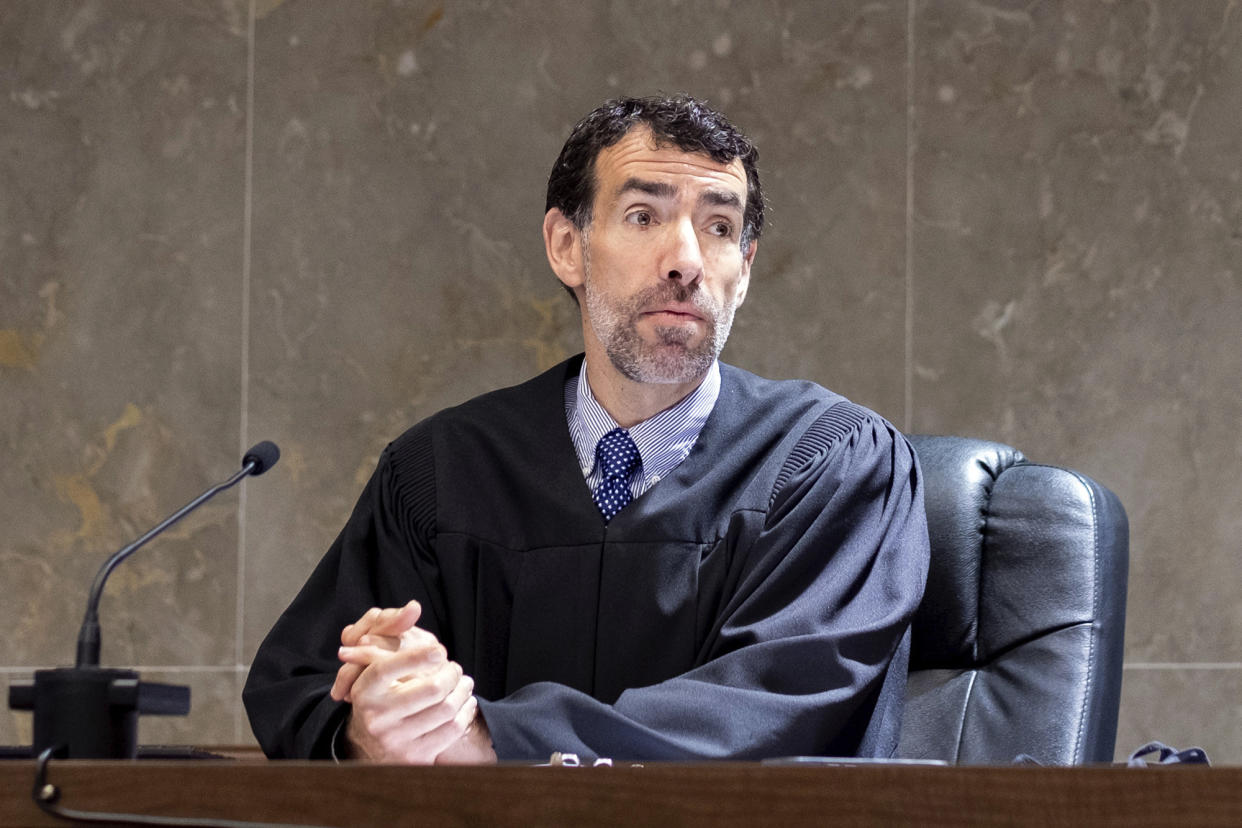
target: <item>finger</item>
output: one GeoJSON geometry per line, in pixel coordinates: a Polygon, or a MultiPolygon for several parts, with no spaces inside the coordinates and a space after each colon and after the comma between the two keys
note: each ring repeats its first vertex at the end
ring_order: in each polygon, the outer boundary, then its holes
{"type": "Polygon", "coordinates": [[[414,665],[398,663],[399,664],[375,664],[365,667],[347,691],[348,700],[354,707],[370,716],[375,716],[390,724],[437,702],[449,693],[462,675],[461,667],[451,662],[437,666],[414,665]]]}
{"type": "Polygon", "coordinates": [[[373,737],[367,734],[360,737],[367,747],[366,756],[373,761],[394,762],[418,765],[429,765],[434,763],[439,755],[463,736],[477,714],[477,702],[470,696],[467,701],[453,718],[429,732],[412,738],[404,729],[391,730],[373,737]]]}
{"type": "MultiPolygon", "coordinates": [[[[383,609],[373,606],[354,624],[345,626],[340,637],[344,646],[369,646],[394,651],[403,647],[414,650],[439,647],[438,638],[415,625],[421,614],[421,605],[412,599],[404,607],[383,609]]],[[[334,700],[352,702],[352,687],[364,670],[375,658],[374,652],[355,652],[350,654],[347,664],[339,669],[329,694],[334,700]]],[[[435,664],[439,659],[433,654],[429,664],[435,664]]]]}
{"type": "Polygon", "coordinates": [[[372,645],[361,645],[353,647],[339,647],[337,656],[342,662],[364,666],[374,666],[377,671],[373,680],[395,681],[403,679],[411,675],[435,669],[448,661],[446,649],[434,640],[429,644],[394,650],[372,645]]]}
{"type": "Polygon", "coordinates": [[[415,625],[394,636],[388,635],[380,635],[373,633],[365,637],[372,639],[382,639],[385,646],[392,645],[392,649],[414,649],[434,647],[440,645],[439,639],[431,632],[415,625]]]}
{"type": "Polygon", "coordinates": [[[390,636],[370,633],[362,636],[358,641],[356,645],[369,646],[376,646],[391,651],[395,651],[401,647],[402,637],[398,636],[390,636]]]}
{"type": "Polygon", "coordinates": [[[342,631],[341,643],[348,646],[356,645],[362,636],[372,633],[385,635],[398,636],[407,629],[413,626],[421,615],[421,606],[416,600],[412,600],[402,607],[381,609],[377,607],[370,608],[355,622],[346,626],[342,631]]]}
{"type": "MultiPolygon", "coordinates": [[[[354,713],[362,717],[367,730],[377,734],[401,727],[403,722],[444,702],[459,686],[464,677],[460,665],[450,662],[435,672],[396,682],[386,683],[368,681],[372,668],[364,672],[352,690],[354,713]]],[[[412,733],[406,738],[412,738],[418,733],[412,733]]],[[[436,719],[435,713],[428,718],[436,719]]]]}
{"type": "Polygon", "coordinates": [[[370,631],[382,610],[377,607],[371,607],[357,621],[344,627],[341,636],[341,643],[348,646],[356,645],[361,637],[370,631]]]}
{"type": "Polygon", "coordinates": [[[432,633],[416,625],[408,628],[400,633],[394,639],[397,643],[397,648],[409,648],[439,643],[439,639],[432,633]]]}
{"type": "MultiPolygon", "coordinates": [[[[337,656],[345,663],[339,668],[330,691],[330,696],[336,701],[353,702],[353,687],[367,668],[380,661],[385,661],[395,653],[386,647],[378,647],[370,645],[362,645],[355,647],[340,647],[337,656]]],[[[424,646],[404,650],[402,658],[375,672],[371,680],[379,682],[389,682],[408,679],[437,669],[447,661],[447,652],[433,637],[429,635],[424,646]]]]}
{"type": "MultiPolygon", "coordinates": [[[[465,716],[461,715],[462,708],[473,700],[474,681],[457,670],[451,674],[457,676],[446,694],[436,702],[408,715],[392,716],[392,710],[365,704],[355,704],[349,719],[349,738],[352,744],[361,748],[361,755],[381,761],[398,761],[429,764],[440,751],[453,742],[452,735],[455,731],[463,732],[473,720],[478,705],[469,710],[465,716]],[[426,740],[421,738],[433,731],[439,731],[436,736],[426,740]],[[458,720],[458,725],[449,724],[458,720]]],[[[394,692],[385,698],[385,703],[394,704],[394,692]]]]}
{"type": "Polygon", "coordinates": [[[464,676],[452,693],[439,703],[407,718],[396,724],[381,739],[388,743],[389,750],[396,751],[403,761],[422,764],[434,761],[435,757],[461,738],[477,714],[477,701],[472,694],[473,681],[464,676]]]}
{"type": "Polygon", "coordinates": [[[449,692],[437,701],[403,717],[394,724],[394,730],[400,731],[406,740],[413,740],[427,734],[456,717],[464,705],[471,700],[474,687],[473,678],[461,674],[449,692]]]}
{"type": "MultiPolygon", "coordinates": [[[[359,647],[373,646],[388,651],[396,651],[404,645],[410,650],[419,646],[432,647],[438,643],[434,636],[423,631],[421,636],[411,634],[408,630],[399,637],[384,636],[373,634],[363,635],[355,644],[359,647]]],[[[371,663],[371,658],[363,652],[351,652],[351,663],[344,664],[338,671],[329,695],[336,701],[351,701],[350,689],[367,664],[371,663]]]]}
{"type": "Polygon", "coordinates": [[[463,737],[478,714],[478,701],[474,696],[470,696],[460,709],[453,719],[438,727],[419,739],[422,748],[428,752],[433,753],[438,756],[457,742],[463,737]]]}
{"type": "Polygon", "coordinates": [[[364,665],[345,663],[338,670],[330,694],[331,698],[335,701],[350,701],[350,692],[354,684],[364,669],[364,665]]]}
{"type": "Polygon", "coordinates": [[[367,633],[397,636],[414,626],[421,615],[421,606],[416,600],[412,600],[402,607],[382,609],[374,618],[373,623],[367,633]]]}
{"type": "MultiPolygon", "coordinates": [[[[338,670],[329,694],[334,701],[350,701],[350,691],[354,683],[372,659],[366,658],[355,648],[350,648],[353,655],[353,662],[343,663],[338,670]]],[[[364,635],[355,643],[359,646],[373,645],[385,650],[393,651],[397,649],[396,645],[391,643],[395,640],[380,636],[376,637],[364,635]]]]}

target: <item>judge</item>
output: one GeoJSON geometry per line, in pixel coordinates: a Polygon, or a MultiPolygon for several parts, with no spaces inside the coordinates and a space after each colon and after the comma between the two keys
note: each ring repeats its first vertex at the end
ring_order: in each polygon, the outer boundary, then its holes
{"type": "Polygon", "coordinates": [[[610,100],[575,126],[550,175],[543,235],[550,267],[580,306],[585,352],[520,385],[487,394],[417,423],[387,447],[345,527],[258,651],[243,695],[255,734],[267,755],[422,763],[546,760],[554,750],[617,759],[759,758],[795,754],[888,757],[895,751],[904,695],[911,618],[925,587],[928,544],[917,460],[905,439],[882,417],[810,382],[765,380],[717,360],[748,289],[764,221],[754,145],[720,114],[691,97],[610,100]]]}

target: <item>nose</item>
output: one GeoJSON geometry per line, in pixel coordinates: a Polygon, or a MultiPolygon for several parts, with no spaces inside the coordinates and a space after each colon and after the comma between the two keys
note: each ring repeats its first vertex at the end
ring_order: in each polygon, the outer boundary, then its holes
{"type": "Polygon", "coordinates": [[[683,220],[672,225],[669,243],[665,256],[664,265],[661,269],[664,276],[671,280],[678,281],[687,286],[700,281],[703,277],[704,267],[702,251],[696,229],[691,221],[683,220]]]}

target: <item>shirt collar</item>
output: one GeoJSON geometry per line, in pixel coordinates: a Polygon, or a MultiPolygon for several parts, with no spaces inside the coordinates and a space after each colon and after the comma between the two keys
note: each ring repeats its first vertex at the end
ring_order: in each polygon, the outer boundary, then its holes
{"type": "MultiPolygon", "coordinates": [[[[653,483],[678,465],[689,453],[714,407],[720,392],[720,372],[718,360],[713,362],[703,381],[689,394],[675,405],[627,429],[639,450],[644,478],[653,483]]],[[[566,380],[565,403],[571,437],[584,475],[589,475],[595,466],[595,447],[599,440],[618,425],[600,404],[591,392],[584,358],[579,374],[566,380]]]]}

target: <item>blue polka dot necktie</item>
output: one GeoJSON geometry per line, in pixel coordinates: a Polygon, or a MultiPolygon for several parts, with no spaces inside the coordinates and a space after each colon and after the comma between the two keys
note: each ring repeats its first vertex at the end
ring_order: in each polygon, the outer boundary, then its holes
{"type": "Polygon", "coordinates": [[[629,478],[640,462],[640,455],[637,447],[627,431],[621,428],[616,428],[604,435],[596,445],[596,462],[603,471],[603,478],[592,494],[606,524],[632,500],[629,478]]]}

